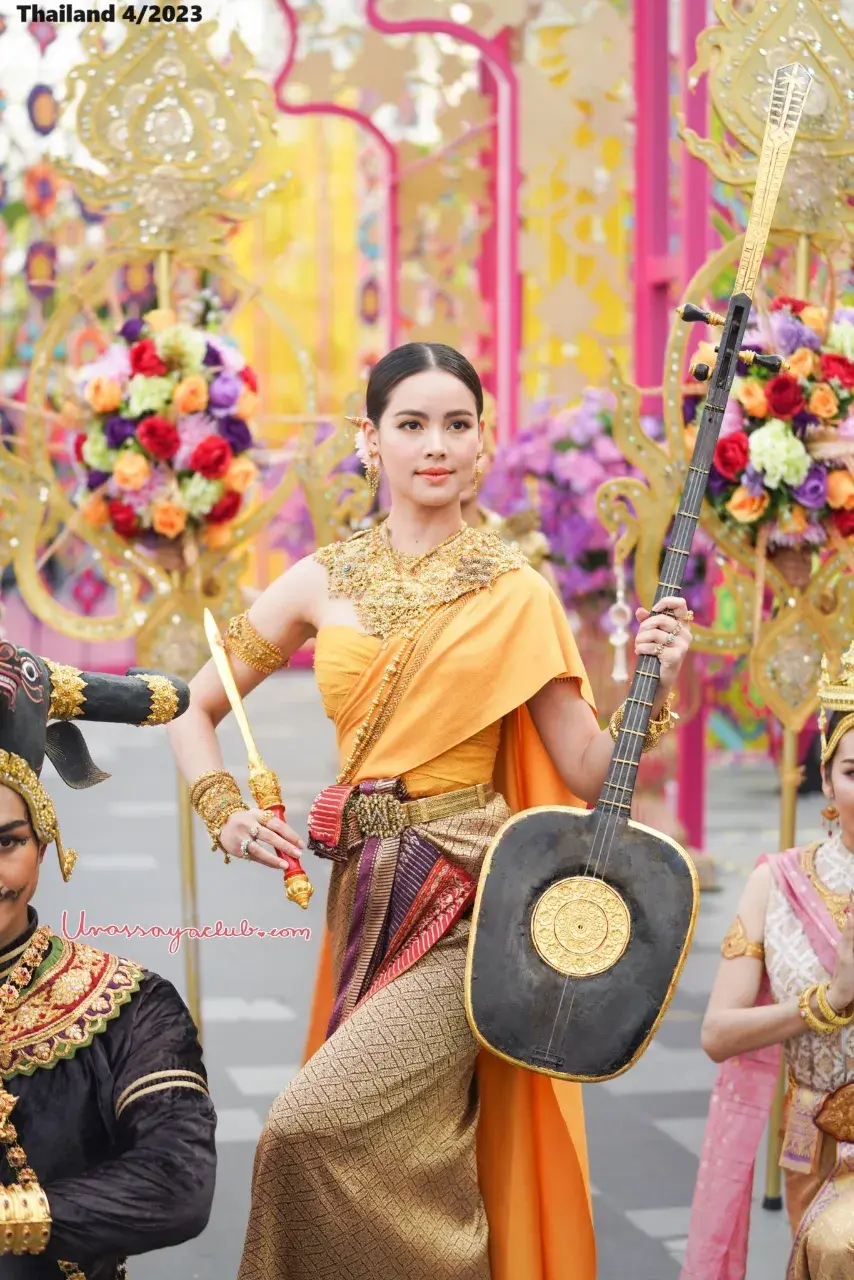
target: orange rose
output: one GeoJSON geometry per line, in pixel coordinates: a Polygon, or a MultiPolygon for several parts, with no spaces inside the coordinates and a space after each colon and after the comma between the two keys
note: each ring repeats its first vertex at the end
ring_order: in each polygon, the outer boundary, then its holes
{"type": "Polygon", "coordinates": [[[245,420],[250,419],[256,411],[259,403],[258,396],[246,386],[240,395],[234,410],[235,415],[245,420]]]}
{"type": "Polygon", "coordinates": [[[207,383],[201,375],[193,375],[182,379],[175,388],[173,394],[173,404],[179,414],[192,414],[200,412],[206,408],[208,403],[208,396],[207,383]]]}
{"type": "Polygon", "coordinates": [[[826,420],[830,420],[836,417],[839,411],[838,399],[830,386],[825,383],[818,383],[812,391],[808,405],[809,411],[818,417],[826,420]]]}
{"type": "Polygon", "coordinates": [[[769,411],[763,384],[754,378],[744,378],[739,386],[736,396],[749,416],[757,418],[766,418],[769,411]]]}
{"type": "Polygon", "coordinates": [[[241,455],[233,459],[224,477],[225,488],[243,495],[250,487],[257,477],[258,469],[251,459],[245,455],[241,455]]]}
{"type": "Polygon", "coordinates": [[[815,353],[808,348],[801,347],[788,357],[789,371],[794,377],[806,379],[816,374],[818,362],[815,353]]]}
{"type": "Polygon", "coordinates": [[[101,528],[106,526],[110,521],[109,507],[106,498],[100,494],[94,494],[87,499],[81,508],[81,515],[84,521],[93,528],[101,528]]]}
{"type": "Polygon", "coordinates": [[[187,521],[187,513],[185,509],[172,502],[163,500],[152,505],[152,527],[155,532],[168,538],[173,539],[184,531],[187,521]]]}
{"type": "Polygon", "coordinates": [[[86,415],[80,406],[69,400],[65,400],[62,405],[59,416],[62,426],[70,430],[76,430],[86,421],[86,415]]]}
{"type": "Polygon", "coordinates": [[[116,461],[113,473],[113,479],[119,488],[129,491],[137,491],[142,489],[148,481],[151,475],[151,467],[148,461],[143,455],[132,450],[128,450],[120,454],[116,461]]]}
{"type": "Polygon", "coordinates": [[[854,478],[846,468],[829,471],[827,479],[828,502],[831,508],[849,511],[854,509],[854,478]]]}
{"type": "Polygon", "coordinates": [[[766,490],[757,498],[752,497],[744,486],[739,485],[733,493],[726,506],[727,510],[738,523],[747,524],[755,522],[763,515],[771,499],[766,490]]]}
{"type": "Polygon", "coordinates": [[[821,307],[813,305],[807,305],[800,313],[799,317],[801,321],[819,335],[823,337],[827,324],[827,315],[825,309],[821,307]]]}
{"type": "Polygon", "coordinates": [[[145,315],[144,320],[149,329],[153,333],[158,333],[177,324],[177,318],[175,313],[170,309],[156,309],[149,312],[145,315]]]}
{"type": "Polygon", "coordinates": [[[793,535],[801,535],[806,529],[808,525],[808,518],[805,509],[799,504],[793,504],[789,510],[788,514],[778,519],[778,526],[782,533],[793,535]]]}
{"type": "Polygon", "coordinates": [[[101,376],[97,376],[88,383],[85,395],[87,401],[96,413],[102,414],[111,413],[119,408],[122,398],[121,386],[113,380],[101,376]]]}
{"type": "Polygon", "coordinates": [[[222,523],[215,523],[207,526],[204,531],[203,537],[206,546],[211,549],[221,549],[226,547],[230,544],[232,536],[231,531],[231,525],[222,523]]]}

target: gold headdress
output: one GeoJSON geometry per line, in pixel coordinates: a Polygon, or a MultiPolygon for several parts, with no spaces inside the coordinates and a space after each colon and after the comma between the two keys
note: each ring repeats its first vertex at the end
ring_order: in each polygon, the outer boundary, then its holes
{"type": "Polygon", "coordinates": [[[825,765],[834,753],[841,739],[849,730],[854,729],[854,641],[843,655],[840,678],[834,682],[830,681],[826,654],[822,658],[818,695],[820,707],[819,724],[821,735],[821,761],[825,765]],[[836,712],[844,713],[828,740],[826,733],[830,716],[836,712]]]}

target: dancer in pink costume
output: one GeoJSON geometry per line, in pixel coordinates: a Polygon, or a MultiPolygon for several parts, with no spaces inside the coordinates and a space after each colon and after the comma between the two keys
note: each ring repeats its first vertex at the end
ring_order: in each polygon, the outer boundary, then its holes
{"type": "Polygon", "coordinates": [[[823,791],[829,802],[823,816],[838,827],[824,843],[761,859],[745,890],[737,916],[722,945],[723,956],[701,1033],[704,1050],[721,1065],[714,1089],[696,1189],[682,1280],[744,1280],[754,1165],[784,1054],[788,1080],[781,1165],[785,1175],[786,1205],[794,1238],[786,1280],[849,1280],[854,1273],[854,643],[844,655],[840,680],[830,681],[825,658],[819,690],[823,791]]]}

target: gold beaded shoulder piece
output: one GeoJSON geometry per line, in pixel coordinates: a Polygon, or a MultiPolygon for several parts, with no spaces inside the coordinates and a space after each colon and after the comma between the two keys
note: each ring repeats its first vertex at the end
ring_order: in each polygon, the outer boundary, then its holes
{"type": "Polygon", "coordinates": [[[249,618],[248,613],[244,612],[229,621],[224,642],[226,650],[250,668],[265,676],[272,674],[289,663],[278,648],[259,633],[249,618]]]}
{"type": "Polygon", "coordinates": [[[466,526],[424,555],[406,555],[395,551],[390,542],[386,523],[316,551],[314,558],[327,569],[329,597],[346,597],[353,601],[363,631],[387,641],[391,636],[413,634],[439,606],[449,604],[470,593],[490,587],[499,575],[526,566],[526,558],[491,531],[466,526]]]}

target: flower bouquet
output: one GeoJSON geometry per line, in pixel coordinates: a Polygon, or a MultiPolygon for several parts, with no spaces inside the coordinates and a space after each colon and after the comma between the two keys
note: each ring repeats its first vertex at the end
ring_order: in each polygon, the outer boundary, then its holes
{"type": "Polygon", "coordinates": [[[838,309],[829,325],[823,309],[787,296],[774,300],[764,329],[752,326],[745,336],[745,350],[783,355],[789,367],[778,374],[741,361],[714,455],[707,496],[722,522],[773,556],[792,585],[805,585],[811,571],[812,553],[829,542],[834,546],[854,534],[854,418],[849,416],[854,398],[854,309],[838,309]]]}
{"type": "Polygon", "coordinates": [[[259,474],[251,455],[253,439],[249,423],[258,405],[256,376],[235,345],[221,336],[180,322],[172,311],[153,310],[141,319],[126,320],[114,342],[93,362],[71,372],[75,393],[83,408],[81,428],[73,433],[71,448],[79,483],[74,497],[83,520],[95,528],[110,527],[122,538],[161,548],[180,545],[184,538],[193,534],[211,548],[229,545],[231,527],[259,474]]]}

